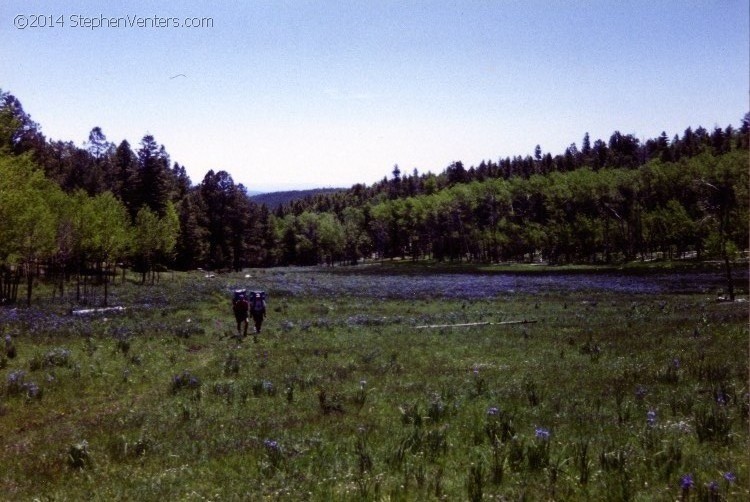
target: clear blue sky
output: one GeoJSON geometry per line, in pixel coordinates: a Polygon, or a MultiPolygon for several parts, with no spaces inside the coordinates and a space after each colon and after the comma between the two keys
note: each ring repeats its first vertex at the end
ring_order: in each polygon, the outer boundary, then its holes
{"type": "Polygon", "coordinates": [[[747,0],[579,1],[532,0],[504,1],[254,1],[246,2],[156,1],[4,0],[0,6],[0,88],[17,96],[48,138],[72,141],[81,146],[94,126],[100,126],[111,142],[127,139],[135,149],[146,132],[152,134],[199,184],[208,169],[225,170],[251,190],[353,185],[378,181],[398,164],[402,171],[439,172],[457,159],[468,167],[486,159],[532,154],[536,144],[554,155],[589,132],[592,139],[607,139],[615,129],[645,139],[665,131],[671,137],[691,127],[737,126],[749,107],[749,9],[747,0]],[[158,18],[211,18],[211,28],[151,27],[127,26],[131,21],[158,18]],[[32,15],[52,16],[54,27],[17,29],[13,23],[50,23],[32,15]],[[91,28],[73,25],[100,22],[102,18],[121,18],[118,26],[91,28]]]}

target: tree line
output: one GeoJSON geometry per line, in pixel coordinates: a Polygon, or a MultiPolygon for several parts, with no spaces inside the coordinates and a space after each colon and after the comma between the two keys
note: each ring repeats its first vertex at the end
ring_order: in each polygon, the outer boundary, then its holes
{"type": "Polygon", "coordinates": [[[586,262],[609,263],[658,257],[721,257],[728,260],[747,247],[748,195],[747,157],[750,134],[750,113],[743,118],[740,128],[688,129],[670,139],[666,134],[641,142],[632,135],[614,132],[607,142],[584,137],[580,148],[574,143],[554,157],[537,146],[533,154],[485,161],[468,169],[458,160],[438,174],[403,173],[398,166],[379,182],[312,196],[273,208],[252,202],[244,185],[235,183],[228,171],[209,171],[197,186],[150,133],[145,135],[135,149],[126,140],[114,145],[97,126],[80,148],[71,142],[49,141],[13,95],[0,91],[0,298],[15,299],[21,278],[26,280],[28,302],[35,277],[41,274],[62,289],[75,277],[78,296],[85,295],[87,280],[107,284],[118,263],[141,272],[143,282],[157,280],[160,268],[239,269],[250,266],[303,265],[350,263],[373,258],[393,258],[491,262],[545,260],[552,263],[586,262]]]}

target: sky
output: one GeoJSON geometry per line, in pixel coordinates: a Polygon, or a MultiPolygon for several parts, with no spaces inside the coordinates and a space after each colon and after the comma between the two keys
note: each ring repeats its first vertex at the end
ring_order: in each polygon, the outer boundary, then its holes
{"type": "Polygon", "coordinates": [[[750,9],[746,0],[623,0],[331,1],[275,0],[242,2],[166,1],[3,0],[0,4],[0,89],[16,96],[47,138],[84,144],[92,128],[99,126],[113,144],[126,140],[136,149],[144,135],[151,133],[177,163],[184,165],[194,184],[199,184],[208,170],[226,171],[251,192],[371,184],[390,174],[396,164],[403,173],[438,173],[458,159],[467,167],[509,156],[532,155],[536,144],[554,156],[585,135],[607,141],[615,130],[646,140],[666,131],[670,138],[690,127],[736,127],[750,107],[750,9]],[[184,27],[186,19],[203,26],[184,27]]]}

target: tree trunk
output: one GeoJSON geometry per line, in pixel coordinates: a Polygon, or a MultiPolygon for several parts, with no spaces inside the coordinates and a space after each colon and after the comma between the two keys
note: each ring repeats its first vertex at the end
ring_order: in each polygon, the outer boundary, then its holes
{"type": "Polygon", "coordinates": [[[27,302],[26,300],[27,307],[30,306],[31,302],[33,282],[33,275],[31,266],[30,263],[27,267],[27,302]]]}
{"type": "Polygon", "coordinates": [[[103,306],[106,307],[108,306],[108,275],[109,277],[108,270],[108,266],[104,266],[104,295],[103,306]]]}
{"type": "Polygon", "coordinates": [[[728,254],[725,250],[724,255],[725,269],[726,275],[729,300],[733,302],[735,300],[735,296],[732,277],[731,269],[731,265],[728,254]]]}

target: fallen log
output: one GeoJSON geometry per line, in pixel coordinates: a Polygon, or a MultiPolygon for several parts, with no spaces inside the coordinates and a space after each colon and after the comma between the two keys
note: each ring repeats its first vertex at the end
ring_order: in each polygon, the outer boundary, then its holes
{"type": "Polygon", "coordinates": [[[108,307],[87,309],[76,310],[72,310],[71,313],[73,315],[85,315],[102,313],[111,312],[121,312],[125,310],[125,307],[119,306],[112,307],[108,307]]]}
{"type": "Polygon", "coordinates": [[[426,325],[416,326],[415,329],[428,329],[437,328],[460,327],[478,326],[491,325],[503,325],[524,324],[535,323],[539,321],[535,320],[527,320],[520,320],[497,322],[481,322],[467,323],[453,324],[431,325],[426,325]]]}

